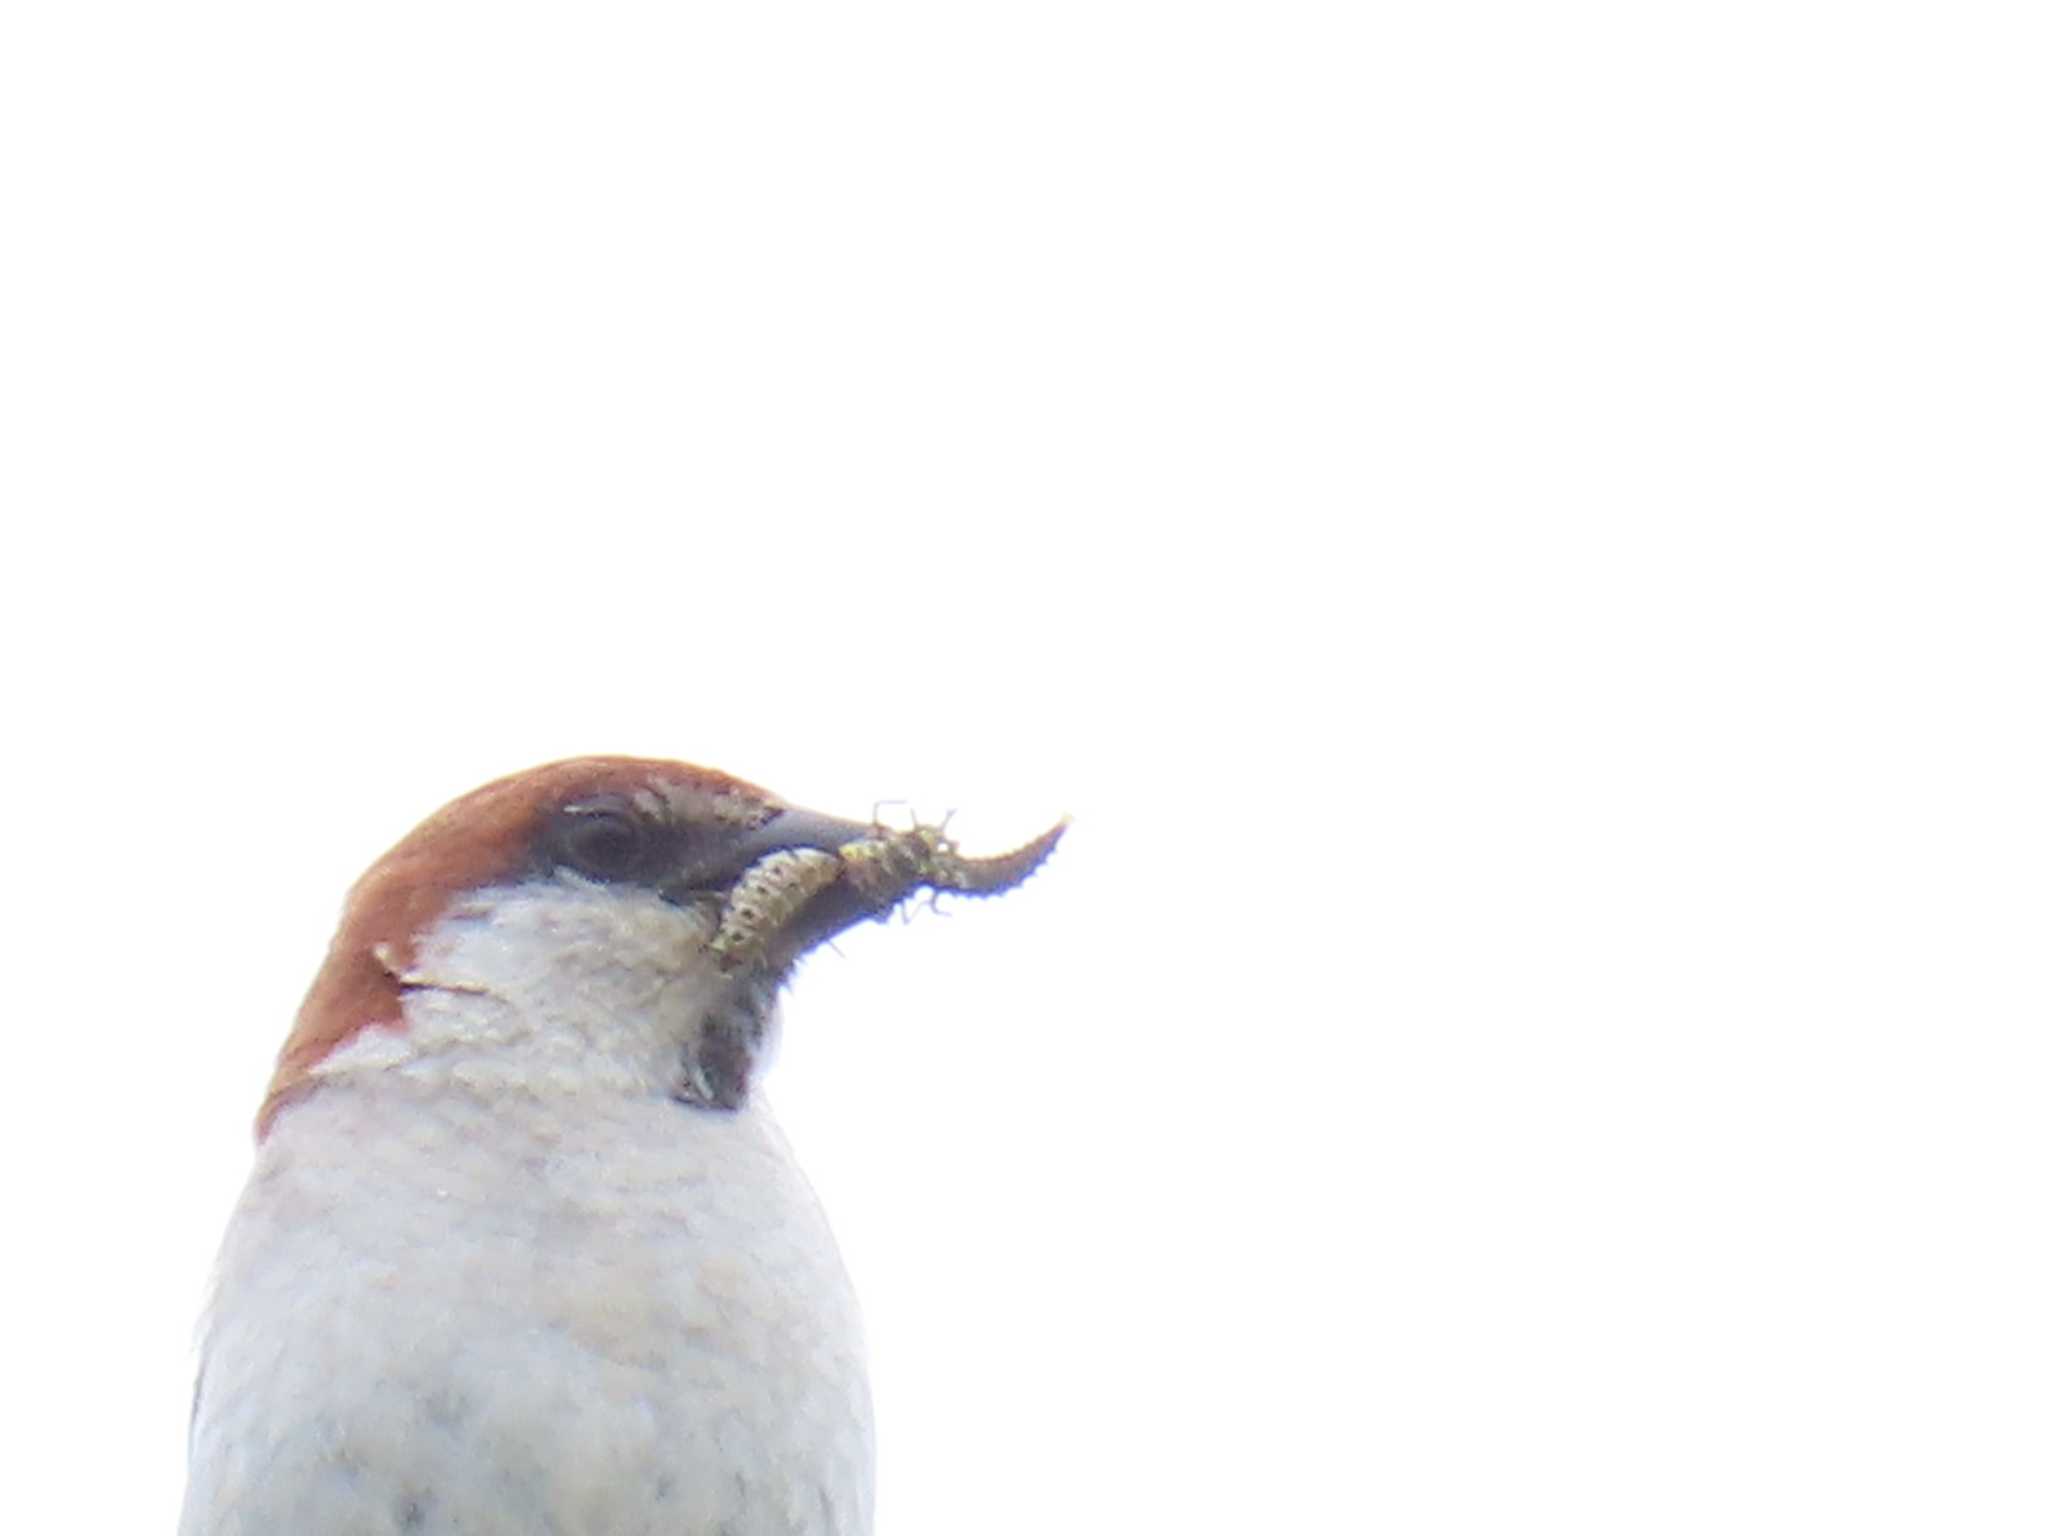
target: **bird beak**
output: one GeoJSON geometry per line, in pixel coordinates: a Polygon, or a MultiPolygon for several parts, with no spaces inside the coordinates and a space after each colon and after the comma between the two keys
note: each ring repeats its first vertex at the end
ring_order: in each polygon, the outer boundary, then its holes
{"type": "MultiPolygon", "coordinates": [[[[1014,889],[1042,865],[1065,831],[1064,820],[1028,843],[1007,853],[975,859],[962,855],[940,826],[915,826],[904,831],[786,807],[720,850],[715,866],[718,883],[732,882],[724,894],[718,930],[708,946],[728,973],[757,962],[779,971],[810,949],[863,920],[883,916],[922,889],[986,896],[1014,889]]],[[[701,891],[713,869],[692,870],[692,885],[701,891]]]]}

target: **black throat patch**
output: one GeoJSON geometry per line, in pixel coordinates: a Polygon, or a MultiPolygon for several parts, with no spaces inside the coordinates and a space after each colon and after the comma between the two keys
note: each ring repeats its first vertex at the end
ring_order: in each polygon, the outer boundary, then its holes
{"type": "Polygon", "coordinates": [[[736,1111],[746,1104],[756,1063],[766,1039],[776,987],[769,981],[749,978],[735,986],[729,999],[706,1015],[694,1052],[685,1049],[680,1080],[673,1096],[678,1102],[718,1111],[736,1111]]]}

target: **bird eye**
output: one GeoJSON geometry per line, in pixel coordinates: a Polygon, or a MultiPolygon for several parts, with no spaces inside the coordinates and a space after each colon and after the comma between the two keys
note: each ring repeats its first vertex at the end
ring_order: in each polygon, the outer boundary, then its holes
{"type": "Polygon", "coordinates": [[[650,837],[642,823],[634,816],[616,809],[580,808],[565,813],[557,837],[562,861],[581,873],[599,879],[618,879],[632,874],[640,865],[650,837]]]}

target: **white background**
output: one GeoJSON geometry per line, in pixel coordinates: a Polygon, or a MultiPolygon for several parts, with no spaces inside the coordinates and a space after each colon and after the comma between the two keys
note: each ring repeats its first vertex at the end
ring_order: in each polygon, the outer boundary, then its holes
{"type": "Polygon", "coordinates": [[[799,976],[773,1093],[832,1212],[869,1313],[882,1435],[881,1532],[2039,1531],[2047,1521],[2043,1235],[2044,399],[2043,49],[2020,5],[970,4],[704,7],[29,3],[0,22],[0,414],[7,686],[5,1438],[10,1531],[170,1531],[179,1494],[191,1327],[269,1066],[349,879],[426,811],[488,777],[555,756],[617,750],[710,762],[824,810],[903,798],[985,849],[1077,817],[1054,864],[1014,898],[850,936],[799,976]]]}

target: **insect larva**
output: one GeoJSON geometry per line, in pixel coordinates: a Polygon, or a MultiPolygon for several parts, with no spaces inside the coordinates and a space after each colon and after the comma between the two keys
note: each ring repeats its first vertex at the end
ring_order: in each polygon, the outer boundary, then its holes
{"type": "Polygon", "coordinates": [[[756,957],[762,944],[781,930],[802,905],[837,880],[843,865],[833,854],[818,849],[791,849],[771,852],[753,864],[738,879],[726,901],[718,930],[707,946],[727,972],[756,957]]]}
{"type": "Polygon", "coordinates": [[[878,829],[871,837],[841,846],[839,853],[849,880],[874,905],[888,905],[917,886],[973,894],[995,894],[1015,887],[1037,869],[1062,837],[1067,824],[1064,820],[1037,838],[1012,852],[983,858],[964,858],[940,827],[919,826],[905,831],[878,829]]]}

